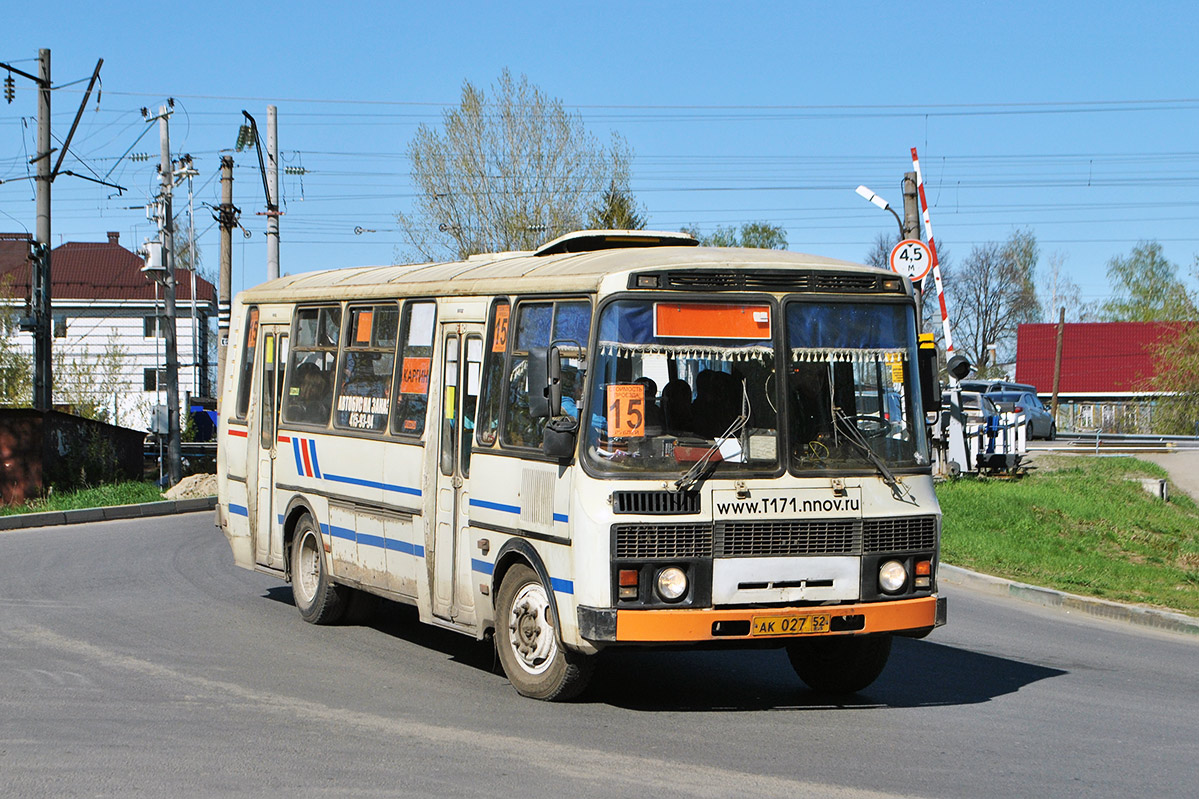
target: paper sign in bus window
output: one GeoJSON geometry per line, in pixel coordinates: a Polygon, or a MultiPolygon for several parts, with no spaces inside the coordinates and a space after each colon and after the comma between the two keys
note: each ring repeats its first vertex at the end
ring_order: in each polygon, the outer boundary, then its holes
{"type": "Polygon", "coordinates": [[[373,316],[373,312],[368,310],[362,311],[358,314],[355,335],[355,344],[362,345],[369,345],[371,342],[371,332],[373,316]]]}
{"type": "Polygon", "coordinates": [[[645,433],[645,419],[646,411],[645,386],[639,382],[632,384],[611,384],[607,386],[606,404],[607,418],[607,436],[615,438],[624,438],[643,437],[645,433]]]}
{"type": "Polygon", "coordinates": [[[406,357],[403,361],[401,371],[401,380],[400,393],[405,394],[412,394],[423,395],[427,394],[431,364],[431,358],[422,358],[406,357]]]}
{"type": "Polygon", "coordinates": [[[509,324],[510,310],[510,306],[506,304],[496,306],[493,340],[492,352],[502,352],[506,350],[509,324]]]}

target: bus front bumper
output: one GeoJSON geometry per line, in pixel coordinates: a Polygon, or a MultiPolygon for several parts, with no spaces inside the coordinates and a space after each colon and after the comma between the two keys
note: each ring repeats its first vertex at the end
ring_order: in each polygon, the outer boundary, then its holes
{"type": "Polygon", "coordinates": [[[891,633],[919,636],[946,622],[947,610],[945,597],[930,596],[912,599],[829,606],[716,609],[668,609],[624,610],[578,606],[579,632],[584,639],[598,643],[680,643],[714,641],[727,642],[739,640],[754,641],[832,635],[891,633]]]}

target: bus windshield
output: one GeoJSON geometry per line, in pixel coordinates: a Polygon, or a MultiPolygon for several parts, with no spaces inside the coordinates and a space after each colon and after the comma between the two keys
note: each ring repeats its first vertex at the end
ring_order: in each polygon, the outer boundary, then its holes
{"type": "Polygon", "coordinates": [[[590,420],[584,427],[587,462],[598,471],[617,474],[648,473],[679,478],[698,469],[719,474],[776,472],[783,454],[792,472],[875,470],[879,461],[889,468],[922,467],[928,463],[922,416],[915,405],[914,375],[915,329],[912,308],[903,304],[790,302],[784,305],[782,325],[775,318],[778,308],[766,300],[731,303],[622,300],[605,305],[599,316],[597,353],[590,367],[590,420]],[[785,345],[785,357],[776,357],[777,341],[785,345]]]}
{"type": "Polygon", "coordinates": [[[790,422],[790,466],[795,472],[855,468],[878,461],[892,468],[919,467],[929,464],[923,416],[918,405],[913,359],[916,341],[914,317],[911,307],[897,304],[792,302],[786,306],[787,370],[787,405],[790,422]]]}

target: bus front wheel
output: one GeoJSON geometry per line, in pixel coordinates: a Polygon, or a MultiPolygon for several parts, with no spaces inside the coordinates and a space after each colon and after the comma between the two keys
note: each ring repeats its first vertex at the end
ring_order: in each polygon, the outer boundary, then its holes
{"type": "Polygon", "coordinates": [[[890,634],[796,639],[787,644],[786,650],[792,666],[802,681],[815,691],[833,694],[850,694],[862,690],[875,681],[885,667],[891,650],[892,638],[890,634]]]}
{"type": "Polygon", "coordinates": [[[565,650],[553,625],[554,617],[550,606],[551,596],[534,571],[526,565],[518,564],[513,566],[504,576],[498,593],[495,641],[500,661],[511,684],[521,694],[533,698],[554,701],[564,701],[575,697],[584,689],[591,676],[594,664],[590,657],[565,650]]]}
{"type": "Polygon", "coordinates": [[[345,612],[348,589],[333,583],[325,564],[323,543],[319,532],[311,516],[305,514],[298,522],[291,550],[291,577],[294,601],[303,619],[314,624],[332,624],[339,620],[345,612]]]}

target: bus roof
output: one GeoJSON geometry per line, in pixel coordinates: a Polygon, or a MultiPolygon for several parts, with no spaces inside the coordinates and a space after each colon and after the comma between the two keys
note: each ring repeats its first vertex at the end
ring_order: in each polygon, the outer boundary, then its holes
{"type": "Polygon", "coordinates": [[[610,276],[649,270],[702,269],[812,269],[879,274],[876,268],[845,261],[787,251],[740,248],[713,248],[690,246],[661,246],[605,249],[591,252],[538,255],[531,252],[510,252],[471,256],[467,261],[411,265],[367,266],[325,270],[281,277],[244,291],[243,301],[260,302],[400,296],[481,295],[558,292],[591,293],[598,290],[602,281],[610,276]]]}

